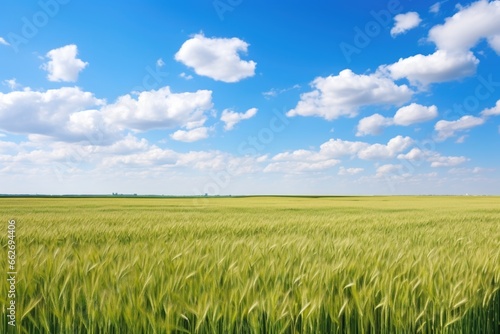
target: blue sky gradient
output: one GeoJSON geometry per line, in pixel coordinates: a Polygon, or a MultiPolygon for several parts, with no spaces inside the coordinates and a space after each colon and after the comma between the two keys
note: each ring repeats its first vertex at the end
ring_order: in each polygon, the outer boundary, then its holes
{"type": "Polygon", "coordinates": [[[0,193],[91,194],[127,193],[184,195],[271,194],[500,194],[500,20],[500,1],[411,1],[407,0],[334,2],[316,0],[279,2],[236,0],[196,1],[130,1],[119,3],[67,0],[45,0],[25,2],[6,0],[0,8],[0,193]]]}

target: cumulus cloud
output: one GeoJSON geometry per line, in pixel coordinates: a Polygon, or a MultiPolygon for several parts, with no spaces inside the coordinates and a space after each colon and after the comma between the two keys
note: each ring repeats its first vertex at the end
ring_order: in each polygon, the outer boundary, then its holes
{"type": "Polygon", "coordinates": [[[201,129],[207,118],[206,113],[212,109],[211,91],[200,90],[195,92],[172,93],[168,87],[142,92],[136,96],[126,95],[119,97],[113,104],[106,104],[106,101],[96,98],[92,93],[83,91],[77,87],[62,87],[62,88],[43,91],[33,91],[27,88],[22,91],[15,91],[8,93],[0,93],[0,129],[11,133],[26,134],[38,140],[45,140],[50,139],[70,142],[79,141],[90,141],[97,144],[109,144],[109,140],[116,140],[124,135],[127,130],[140,131],[146,131],[152,129],[159,129],[184,128],[188,130],[198,129],[192,133],[188,131],[177,133],[176,138],[190,139],[195,138],[201,139],[205,130],[201,129]]]}
{"type": "Polygon", "coordinates": [[[431,167],[453,167],[462,164],[469,160],[465,157],[463,156],[444,156],[437,155],[429,157],[428,161],[432,162],[431,163],[431,167]]]}
{"type": "Polygon", "coordinates": [[[238,113],[228,109],[223,110],[222,114],[220,119],[225,123],[224,129],[227,131],[232,130],[236,124],[243,120],[246,120],[251,118],[257,114],[258,109],[256,108],[252,108],[245,111],[247,112],[242,113],[238,113]]]}
{"type": "Polygon", "coordinates": [[[414,12],[409,12],[404,14],[399,14],[394,17],[395,23],[394,27],[390,30],[391,36],[395,37],[400,34],[406,33],[407,31],[417,27],[422,21],[418,13],[414,12]]]}
{"type": "Polygon", "coordinates": [[[451,121],[441,120],[436,123],[434,128],[437,133],[437,139],[442,141],[454,136],[458,132],[466,131],[472,128],[483,124],[486,121],[482,118],[475,117],[470,115],[466,115],[455,121],[451,121]]]}
{"type": "Polygon", "coordinates": [[[386,73],[395,80],[406,78],[412,85],[425,87],[430,84],[434,83],[450,81],[473,75],[475,73],[479,60],[470,52],[450,52],[443,50],[438,50],[434,53],[429,55],[418,54],[407,58],[402,58],[396,63],[389,65],[384,65],[379,68],[379,72],[386,73]]]}
{"type": "Polygon", "coordinates": [[[48,72],[48,80],[56,82],[64,81],[65,82],[73,82],[77,81],[79,73],[89,64],[77,58],[77,52],[78,54],[77,45],[71,44],[63,47],[51,50],[45,56],[51,60],[42,65],[42,69],[48,72]]]}
{"type": "Polygon", "coordinates": [[[360,120],[357,127],[357,132],[356,136],[373,135],[378,135],[382,132],[384,128],[393,125],[408,126],[417,123],[428,121],[435,118],[438,114],[436,106],[429,106],[429,107],[414,103],[403,107],[402,107],[397,111],[393,118],[389,117],[385,117],[379,114],[375,114],[360,120]]]}
{"type": "Polygon", "coordinates": [[[175,55],[175,59],[180,62],[193,69],[198,75],[210,77],[215,80],[231,83],[240,81],[245,78],[254,76],[256,66],[256,62],[243,60],[239,57],[241,52],[246,53],[248,48],[249,44],[238,38],[208,38],[201,34],[197,34],[184,43],[175,55]]]}
{"type": "Polygon", "coordinates": [[[2,37],[0,37],[0,43],[1,45],[10,46],[10,44],[2,37]]]}
{"type": "Polygon", "coordinates": [[[371,160],[388,159],[393,158],[399,153],[401,153],[410,147],[414,142],[410,137],[404,137],[399,135],[393,138],[385,145],[377,143],[369,146],[363,149],[358,152],[358,158],[366,160],[371,160]]]}
{"type": "Polygon", "coordinates": [[[91,93],[83,91],[76,87],[65,87],[44,91],[32,91],[28,89],[21,91],[15,91],[5,94],[0,92],[0,128],[11,133],[44,135],[60,140],[76,141],[85,140],[88,136],[93,137],[98,133],[109,134],[110,127],[102,126],[103,121],[102,116],[93,108],[102,106],[105,102],[97,98],[91,93]]]}
{"type": "Polygon", "coordinates": [[[437,107],[435,105],[429,106],[429,107],[414,103],[399,109],[396,113],[394,117],[394,124],[405,126],[411,125],[417,123],[425,122],[433,119],[437,117],[438,115],[437,107]]]}
{"type": "Polygon", "coordinates": [[[286,152],[280,153],[271,158],[271,162],[264,169],[265,172],[279,172],[292,174],[297,173],[316,171],[321,171],[336,166],[340,161],[322,153],[301,149],[290,152],[286,152]]]}
{"type": "Polygon", "coordinates": [[[315,163],[330,160],[335,160],[344,157],[356,157],[360,159],[367,160],[388,159],[396,157],[396,155],[403,152],[413,144],[413,140],[409,137],[396,136],[390,140],[386,145],[378,143],[373,144],[357,141],[349,141],[338,139],[331,139],[321,145],[318,151],[308,150],[304,149],[280,153],[273,157],[272,161],[277,162],[290,161],[315,163]]]}
{"type": "Polygon", "coordinates": [[[406,85],[397,86],[392,80],[380,76],[376,74],[366,75],[358,75],[347,69],[340,72],[338,76],[318,77],[312,83],[313,91],[301,95],[301,98],[296,107],[288,112],[286,116],[316,116],[331,120],[344,116],[352,117],[356,115],[359,108],[369,105],[398,105],[403,103],[410,99],[413,93],[406,85]]]}
{"type": "Polygon", "coordinates": [[[173,93],[168,86],[155,90],[140,92],[135,98],[129,94],[119,97],[115,103],[107,105],[103,109],[107,119],[114,124],[124,128],[141,131],[146,131],[152,129],[183,127],[190,129],[202,126],[207,118],[205,113],[211,109],[213,105],[212,100],[212,92],[208,90],[199,90],[195,92],[191,92],[173,93]]]}
{"type": "Polygon", "coordinates": [[[171,135],[171,138],[178,141],[187,142],[192,142],[197,141],[208,138],[208,128],[206,127],[200,127],[190,130],[186,131],[182,130],[178,130],[171,135]]]}
{"type": "Polygon", "coordinates": [[[446,50],[452,52],[464,52],[469,50],[477,44],[481,39],[486,39],[494,49],[498,51],[497,44],[500,33],[500,1],[494,1],[480,0],[460,9],[456,14],[451,17],[447,18],[444,24],[435,26],[429,31],[429,40],[435,43],[440,50],[446,50]]]}
{"type": "Polygon", "coordinates": [[[384,128],[393,124],[394,124],[393,120],[389,117],[385,117],[379,114],[376,114],[363,118],[360,120],[357,126],[357,131],[356,136],[374,135],[378,135],[382,132],[384,128]]]}
{"type": "Polygon", "coordinates": [[[459,165],[469,160],[463,156],[443,156],[435,151],[427,150],[423,150],[419,148],[414,148],[407,153],[398,155],[397,159],[415,162],[420,162],[425,161],[431,163],[431,167],[450,167],[459,165]]]}
{"type": "Polygon", "coordinates": [[[405,154],[399,154],[397,157],[398,159],[410,161],[419,161],[425,159],[428,155],[428,154],[419,148],[416,148],[416,147],[412,149],[407,153],[405,154]]]}
{"type": "Polygon", "coordinates": [[[370,145],[364,142],[358,141],[352,142],[354,141],[348,141],[340,139],[331,139],[320,146],[320,153],[333,158],[339,158],[345,156],[356,156],[362,149],[366,148],[370,145]]]}
{"type": "Polygon", "coordinates": [[[496,116],[500,115],[500,100],[498,100],[495,106],[491,108],[483,110],[481,113],[482,118],[483,117],[496,116]]]}

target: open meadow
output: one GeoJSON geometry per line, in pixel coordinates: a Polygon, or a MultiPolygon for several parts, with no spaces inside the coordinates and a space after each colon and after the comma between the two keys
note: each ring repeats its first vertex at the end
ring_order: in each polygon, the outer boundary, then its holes
{"type": "Polygon", "coordinates": [[[0,262],[5,274],[0,284],[0,301],[2,313],[0,332],[35,333],[500,333],[500,197],[223,197],[217,198],[1,198],[0,203],[2,257],[0,262]],[[7,227],[9,219],[16,220],[16,327],[8,326],[7,227]]]}

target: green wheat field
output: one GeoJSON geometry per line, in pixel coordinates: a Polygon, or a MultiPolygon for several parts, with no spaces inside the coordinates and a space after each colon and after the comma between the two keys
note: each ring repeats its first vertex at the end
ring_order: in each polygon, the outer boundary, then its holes
{"type": "Polygon", "coordinates": [[[0,301],[2,312],[0,332],[5,333],[500,333],[500,197],[293,197],[191,198],[111,198],[1,198],[0,205],[2,255],[0,264],[5,273],[0,285],[0,301]],[[8,326],[7,226],[10,219],[16,220],[16,327],[8,326]]]}

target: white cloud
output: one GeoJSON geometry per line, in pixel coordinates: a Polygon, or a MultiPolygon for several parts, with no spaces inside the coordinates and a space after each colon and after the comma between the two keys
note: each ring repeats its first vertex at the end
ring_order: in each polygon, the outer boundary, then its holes
{"type": "Polygon", "coordinates": [[[427,158],[428,154],[420,149],[415,147],[407,153],[405,154],[399,154],[397,157],[398,159],[410,161],[419,161],[423,160],[427,158]]]}
{"type": "Polygon", "coordinates": [[[355,142],[338,139],[331,139],[320,146],[320,152],[328,157],[337,158],[345,156],[357,156],[358,152],[365,148],[366,148],[370,145],[366,143],[358,141],[355,142]]]}
{"type": "Polygon", "coordinates": [[[328,159],[328,155],[325,155],[320,152],[316,152],[308,150],[301,149],[290,152],[285,152],[277,154],[271,159],[274,161],[315,161],[315,162],[324,160],[328,159]]]}
{"type": "Polygon", "coordinates": [[[179,76],[182,78],[186,79],[184,80],[189,80],[193,79],[193,76],[191,75],[189,75],[184,72],[182,72],[179,76]]]}
{"type": "Polygon", "coordinates": [[[429,84],[434,83],[450,81],[469,76],[474,74],[479,61],[471,52],[450,52],[442,50],[438,50],[434,53],[426,56],[421,54],[402,59],[395,63],[390,65],[384,65],[379,68],[379,72],[387,73],[395,80],[406,78],[412,85],[425,87],[429,84]]]}
{"type": "Polygon", "coordinates": [[[456,132],[465,131],[477,126],[481,125],[486,121],[482,118],[474,117],[475,116],[466,115],[455,121],[451,121],[441,120],[436,123],[434,128],[437,132],[437,139],[441,141],[451,137],[455,136],[456,132]]]}
{"type": "MultiPolygon", "coordinates": [[[[289,152],[285,152],[277,154],[271,158],[272,162],[266,167],[265,171],[281,172],[290,173],[308,171],[318,171],[330,168],[341,162],[337,159],[344,156],[358,157],[359,159],[368,160],[389,159],[394,157],[408,148],[413,144],[413,140],[408,137],[397,136],[391,139],[386,145],[380,144],[370,144],[363,142],[354,142],[337,139],[331,139],[320,146],[319,151],[306,150],[302,149],[289,152]]],[[[341,174],[348,175],[353,175],[361,172],[364,169],[343,169],[341,174]]]]}
{"type": "Polygon", "coordinates": [[[295,151],[280,153],[271,158],[272,162],[265,167],[264,172],[280,172],[290,174],[315,171],[321,171],[336,166],[340,161],[329,156],[320,151],[321,152],[315,152],[313,151],[300,149],[295,151]]]}
{"type": "Polygon", "coordinates": [[[382,177],[391,174],[401,173],[402,169],[402,165],[389,164],[385,164],[377,168],[376,172],[376,176],[378,177],[382,177]]]}
{"type": "Polygon", "coordinates": [[[44,92],[34,91],[27,89],[23,91],[15,91],[5,94],[0,92],[0,128],[11,133],[38,135],[48,136],[58,140],[78,141],[93,138],[99,133],[103,136],[110,135],[111,127],[99,125],[103,123],[101,114],[91,108],[104,105],[104,101],[96,98],[92,93],[86,92],[76,87],[63,87],[63,88],[48,90],[44,92]]]}
{"type": "Polygon", "coordinates": [[[393,118],[389,117],[385,117],[379,114],[375,114],[361,119],[357,126],[357,132],[356,136],[373,135],[378,135],[382,132],[384,128],[393,125],[409,126],[413,124],[430,120],[438,116],[438,114],[436,105],[428,107],[413,103],[412,104],[402,107],[398,110],[393,118]]]}
{"type": "Polygon", "coordinates": [[[66,46],[49,51],[45,56],[51,60],[42,65],[42,69],[48,72],[48,80],[58,82],[62,81],[69,82],[73,82],[77,81],[79,73],[88,65],[88,63],[76,58],[78,52],[76,44],[66,45],[66,46]]]}
{"type": "Polygon", "coordinates": [[[10,44],[2,37],[0,37],[0,43],[1,45],[10,46],[10,44]]]}
{"type": "Polygon", "coordinates": [[[406,85],[397,86],[394,82],[387,78],[382,77],[376,74],[366,75],[358,75],[347,69],[340,72],[338,76],[319,77],[314,80],[311,85],[314,90],[310,92],[302,94],[301,98],[296,107],[288,112],[286,116],[318,116],[330,120],[345,116],[351,117],[356,115],[359,108],[369,105],[399,105],[410,99],[413,93],[406,85]]]}
{"type": "Polygon", "coordinates": [[[496,116],[500,115],[500,100],[498,100],[495,106],[491,108],[483,110],[481,113],[482,118],[483,117],[496,116]]]}
{"type": "Polygon", "coordinates": [[[364,171],[364,169],[362,168],[350,168],[340,167],[339,170],[338,175],[340,176],[351,175],[355,175],[360,173],[364,171]]]}
{"type": "Polygon", "coordinates": [[[430,162],[432,167],[445,167],[456,166],[470,160],[463,156],[443,156],[436,152],[428,150],[422,150],[419,148],[414,148],[406,154],[400,154],[397,158],[401,160],[405,160],[414,162],[425,161],[430,162]]]}
{"type": "Polygon", "coordinates": [[[498,52],[495,36],[500,35],[500,1],[493,1],[481,0],[471,4],[466,7],[461,7],[458,13],[446,19],[445,24],[434,26],[429,32],[429,40],[435,43],[440,50],[447,50],[453,52],[464,52],[472,48],[482,39],[487,39],[498,52]]]}
{"type": "Polygon", "coordinates": [[[336,159],[346,156],[355,157],[365,160],[387,159],[394,158],[397,154],[402,152],[408,148],[413,144],[413,140],[409,137],[396,136],[390,140],[386,145],[377,143],[373,144],[357,141],[355,142],[338,139],[331,139],[321,145],[319,151],[305,150],[297,150],[290,152],[284,152],[276,155],[271,159],[278,162],[285,161],[319,162],[327,160],[336,159]]]}
{"type": "Polygon", "coordinates": [[[356,136],[374,135],[378,135],[382,132],[384,128],[393,124],[393,120],[389,117],[385,117],[379,114],[376,114],[363,118],[360,120],[357,126],[357,131],[356,136]]]}
{"type": "Polygon", "coordinates": [[[197,141],[208,138],[208,128],[206,127],[200,127],[190,130],[186,131],[182,130],[178,130],[171,135],[171,138],[178,141],[187,142],[192,142],[197,141]]]}
{"type": "Polygon", "coordinates": [[[431,167],[453,167],[461,164],[469,160],[465,157],[461,156],[442,156],[438,154],[435,155],[428,158],[428,161],[432,162],[431,163],[431,167]]]}
{"type": "Polygon", "coordinates": [[[119,97],[115,103],[107,105],[103,109],[106,118],[112,123],[127,129],[146,131],[152,129],[183,127],[190,129],[203,125],[206,120],[205,113],[212,108],[212,92],[208,90],[199,90],[195,92],[172,93],[169,87],[167,86],[157,90],[145,91],[138,94],[136,99],[129,94],[119,97]]]}
{"type": "MultiPolygon", "coordinates": [[[[110,144],[110,140],[116,140],[122,137],[127,130],[140,131],[146,131],[152,129],[168,129],[178,127],[189,130],[202,127],[207,118],[206,113],[212,109],[211,91],[200,90],[196,92],[172,93],[168,86],[160,89],[142,92],[135,97],[128,95],[121,96],[113,104],[106,104],[104,100],[97,99],[92,93],[86,92],[76,87],[64,87],[45,91],[32,91],[28,88],[22,91],[15,91],[5,94],[0,92],[0,128],[11,133],[26,134],[37,140],[58,140],[70,142],[79,141],[89,141],[96,145],[110,144]]],[[[177,133],[175,137],[190,140],[194,138],[202,139],[204,129],[198,129],[192,133],[187,131],[177,133]]]]}
{"type": "Polygon", "coordinates": [[[395,37],[400,34],[406,33],[407,31],[417,27],[422,21],[418,13],[414,12],[409,12],[404,14],[399,14],[394,17],[395,23],[394,27],[390,30],[391,36],[395,37]]]}
{"type": "Polygon", "coordinates": [[[222,114],[220,119],[225,123],[224,129],[227,131],[232,130],[236,124],[243,120],[246,120],[251,118],[257,114],[258,109],[256,108],[252,108],[245,111],[247,112],[242,113],[238,113],[228,109],[223,110],[222,114]]]}
{"type": "Polygon", "coordinates": [[[428,121],[433,119],[438,116],[437,108],[435,105],[429,106],[429,107],[414,103],[399,109],[396,113],[394,117],[394,124],[406,126],[417,123],[428,121]]]}
{"type": "Polygon", "coordinates": [[[95,153],[101,153],[111,155],[126,155],[144,151],[149,149],[150,146],[147,140],[143,138],[140,139],[130,134],[128,134],[123,138],[117,141],[110,145],[106,146],[100,146],[95,148],[95,153]]]}
{"type": "Polygon", "coordinates": [[[249,44],[242,40],[237,38],[208,38],[201,34],[197,34],[185,42],[176,54],[175,59],[189,67],[193,68],[198,75],[210,77],[215,80],[231,83],[240,81],[245,78],[254,76],[256,65],[255,61],[245,61],[240,58],[240,52],[246,53],[248,48],[249,44]]]}
{"type": "Polygon", "coordinates": [[[358,152],[358,156],[360,159],[369,160],[387,159],[394,158],[397,154],[402,152],[410,147],[414,142],[410,137],[404,137],[399,135],[391,139],[386,145],[380,144],[374,144],[370,145],[363,149],[358,152]]]}

